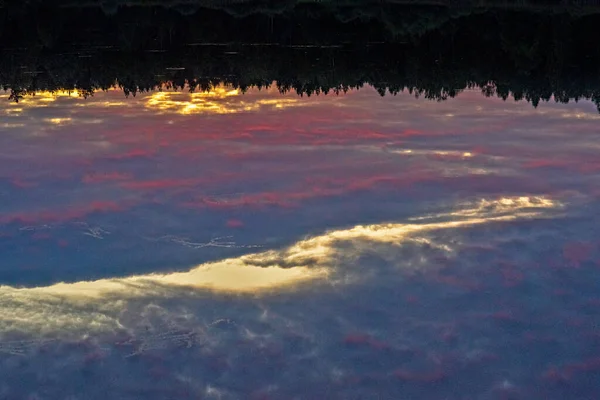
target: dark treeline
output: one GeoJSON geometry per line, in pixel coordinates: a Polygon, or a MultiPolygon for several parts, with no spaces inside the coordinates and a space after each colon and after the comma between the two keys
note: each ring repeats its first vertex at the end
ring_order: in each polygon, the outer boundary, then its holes
{"type": "Polygon", "coordinates": [[[600,0],[0,0],[0,8],[7,8],[13,10],[26,10],[32,7],[46,6],[59,7],[101,7],[106,13],[115,13],[119,8],[135,6],[172,8],[186,14],[194,13],[202,8],[210,8],[224,11],[237,16],[245,16],[255,13],[278,14],[316,5],[321,9],[331,13],[340,12],[344,13],[343,9],[352,8],[356,9],[373,5],[408,5],[433,6],[483,8],[523,9],[542,11],[557,10],[566,10],[570,12],[580,12],[600,5],[600,0]]]}
{"type": "Polygon", "coordinates": [[[85,95],[117,85],[128,95],[166,85],[199,91],[223,83],[243,89],[276,83],[282,92],[292,90],[305,95],[341,91],[370,84],[382,94],[406,90],[433,99],[442,100],[470,87],[479,87],[485,95],[528,100],[534,105],[553,97],[560,102],[589,98],[600,107],[600,47],[596,42],[600,11],[582,1],[576,6],[557,5],[545,11],[524,10],[517,7],[479,7],[398,5],[387,2],[363,2],[361,7],[342,7],[340,2],[302,3],[292,0],[292,12],[284,8],[273,14],[268,2],[221,2],[219,7],[200,8],[191,2],[188,7],[122,7],[118,4],[107,13],[106,7],[61,7],[35,6],[16,10],[9,7],[0,10],[0,83],[14,101],[38,90],[77,90],[85,95]],[[270,11],[259,13],[259,6],[270,11]]]}

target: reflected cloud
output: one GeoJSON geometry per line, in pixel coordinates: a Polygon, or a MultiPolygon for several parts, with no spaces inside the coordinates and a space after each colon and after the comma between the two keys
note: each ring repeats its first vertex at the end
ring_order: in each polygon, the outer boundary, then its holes
{"type": "MultiPolygon", "coordinates": [[[[498,216],[510,216],[515,210],[519,210],[520,216],[532,216],[537,215],[540,209],[557,209],[562,207],[561,203],[555,200],[549,198],[537,196],[521,196],[517,197],[506,197],[495,200],[491,200],[483,199],[475,203],[462,203],[463,209],[452,213],[453,217],[474,217],[489,213],[498,216]],[[474,205],[475,207],[469,208],[468,205],[474,205]]],[[[433,214],[424,216],[411,218],[411,220],[424,220],[444,217],[447,214],[433,214]]]]}
{"type": "Polygon", "coordinates": [[[59,125],[67,123],[72,122],[72,118],[68,118],[51,118],[46,121],[50,122],[52,124],[59,125]]]}
{"type": "MultiPolygon", "coordinates": [[[[412,223],[384,223],[369,225],[360,225],[347,229],[332,230],[321,235],[302,240],[284,249],[266,251],[199,265],[187,272],[159,273],[121,278],[56,284],[45,287],[28,288],[0,287],[0,318],[3,322],[0,334],[17,331],[47,334],[65,330],[116,330],[120,325],[117,315],[135,298],[169,298],[185,293],[201,291],[246,295],[266,295],[302,287],[298,286],[313,281],[335,284],[352,282],[353,267],[362,254],[381,250],[377,245],[387,245],[386,253],[390,253],[411,241],[436,247],[450,253],[456,250],[444,245],[437,246],[427,236],[428,232],[461,228],[501,221],[544,217],[547,211],[560,208],[560,203],[544,197],[517,197],[478,201],[455,211],[414,218],[412,223]]],[[[405,260],[396,260],[395,265],[403,269],[422,268],[423,264],[408,265],[405,260]]],[[[353,279],[363,279],[360,274],[353,279]]]]}
{"type": "Polygon", "coordinates": [[[418,156],[437,156],[449,158],[463,159],[468,158],[474,157],[474,154],[472,152],[458,151],[446,150],[424,149],[397,149],[388,151],[391,153],[402,154],[418,156]]]}
{"type": "Polygon", "coordinates": [[[600,115],[588,113],[580,112],[566,112],[561,114],[562,119],[563,118],[570,119],[576,119],[595,120],[600,120],[600,115]]]}
{"type": "Polygon", "coordinates": [[[110,212],[114,212],[123,211],[126,207],[111,201],[93,201],[88,204],[80,205],[73,205],[59,209],[49,210],[38,210],[25,213],[6,213],[0,217],[0,223],[36,223],[41,221],[48,222],[67,221],[77,219],[88,216],[93,213],[110,212]]]}
{"type": "Polygon", "coordinates": [[[23,112],[23,108],[19,107],[9,107],[11,108],[7,108],[4,110],[6,114],[10,115],[14,114],[18,114],[22,112],[23,112]]]}

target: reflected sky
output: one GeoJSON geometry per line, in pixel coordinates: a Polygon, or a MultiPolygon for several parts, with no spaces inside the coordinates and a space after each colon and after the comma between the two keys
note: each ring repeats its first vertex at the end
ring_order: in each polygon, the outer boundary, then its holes
{"type": "Polygon", "coordinates": [[[7,94],[0,96],[0,321],[0,398],[106,398],[107,391],[116,398],[314,399],[437,398],[462,399],[468,393],[479,399],[596,399],[600,374],[597,220],[600,170],[597,109],[592,102],[530,104],[482,97],[480,91],[467,91],[444,103],[415,98],[409,93],[382,97],[369,87],[339,95],[302,97],[279,93],[275,87],[245,92],[218,86],[209,92],[156,91],[126,98],[120,90],[109,90],[85,99],[75,93],[39,93],[12,104],[7,94]],[[32,384],[15,386],[14,379],[32,384]]]}

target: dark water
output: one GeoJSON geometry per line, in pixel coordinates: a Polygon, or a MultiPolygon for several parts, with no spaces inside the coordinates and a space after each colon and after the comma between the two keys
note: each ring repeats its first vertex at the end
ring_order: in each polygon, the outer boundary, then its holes
{"type": "MultiPolygon", "coordinates": [[[[331,81],[315,80],[292,68],[274,83],[267,79],[274,72],[265,68],[262,89],[239,83],[261,73],[209,80],[207,90],[189,91],[190,79],[183,79],[184,91],[166,75],[144,88],[126,83],[145,69],[116,70],[118,86],[105,90],[95,74],[87,87],[74,81],[44,81],[56,65],[47,61],[59,53],[44,47],[38,55],[40,79],[10,83],[0,100],[0,399],[600,399],[600,190],[600,123],[595,86],[582,75],[572,77],[570,93],[544,68],[522,75],[503,69],[513,79],[506,102],[502,97],[503,80],[491,81],[492,97],[472,76],[454,87],[432,79],[393,90],[389,81],[378,80],[389,93],[384,97],[371,85],[387,63],[380,61],[363,70],[363,82],[330,74],[331,81]],[[333,93],[308,96],[305,88],[322,88],[329,84],[333,93]],[[283,81],[307,84],[281,91],[283,81]],[[137,87],[137,96],[123,96],[128,87],[137,87]]],[[[5,64],[0,75],[21,79],[24,70],[5,64]]],[[[112,64],[93,59],[99,70],[108,71],[112,64]]],[[[583,62],[567,68],[594,68],[583,62]]],[[[121,50],[113,53],[122,59],[130,54],[121,50]]]]}

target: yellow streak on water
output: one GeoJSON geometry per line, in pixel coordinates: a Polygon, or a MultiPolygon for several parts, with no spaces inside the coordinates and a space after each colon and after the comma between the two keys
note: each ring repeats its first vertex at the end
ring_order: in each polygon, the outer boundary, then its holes
{"type": "Polygon", "coordinates": [[[47,120],[52,124],[59,125],[61,125],[72,121],[72,118],[67,117],[65,118],[51,118],[47,120]]]}
{"type": "Polygon", "coordinates": [[[156,112],[179,114],[183,115],[202,114],[230,114],[243,112],[256,111],[265,105],[279,109],[302,104],[298,98],[284,98],[270,99],[251,96],[240,98],[241,92],[236,89],[232,89],[226,86],[216,86],[210,90],[190,93],[182,91],[171,91],[167,90],[151,93],[145,101],[145,107],[156,112]]]}
{"type": "Polygon", "coordinates": [[[20,289],[36,293],[51,294],[72,297],[70,296],[100,297],[104,295],[118,293],[126,297],[145,295],[144,289],[149,289],[154,285],[178,286],[199,289],[207,289],[224,292],[252,293],[276,287],[283,287],[322,276],[326,272],[322,270],[312,270],[306,267],[280,269],[276,266],[264,267],[255,267],[246,265],[241,257],[240,259],[231,259],[199,266],[187,272],[178,272],[167,274],[153,274],[113,279],[103,279],[95,281],[84,281],[73,283],[59,283],[51,286],[27,289],[20,289]]]}
{"type": "Polygon", "coordinates": [[[28,288],[0,287],[0,333],[9,329],[44,332],[69,327],[75,329],[109,329],[117,324],[116,314],[132,299],[149,296],[167,298],[176,296],[182,289],[257,295],[266,295],[296,287],[300,284],[317,280],[326,281],[333,272],[344,273],[344,265],[365,250],[372,251],[374,243],[382,243],[394,246],[400,246],[409,240],[428,240],[421,236],[429,231],[459,228],[494,222],[544,216],[544,211],[561,207],[559,203],[547,198],[525,196],[493,200],[482,200],[469,207],[448,213],[428,215],[412,219],[413,223],[386,223],[356,226],[348,229],[333,230],[318,236],[299,241],[286,249],[266,251],[199,265],[190,271],[136,276],[69,283],[60,283],[45,287],[28,288]],[[338,244],[349,242],[356,245],[342,250],[338,244]]]}

